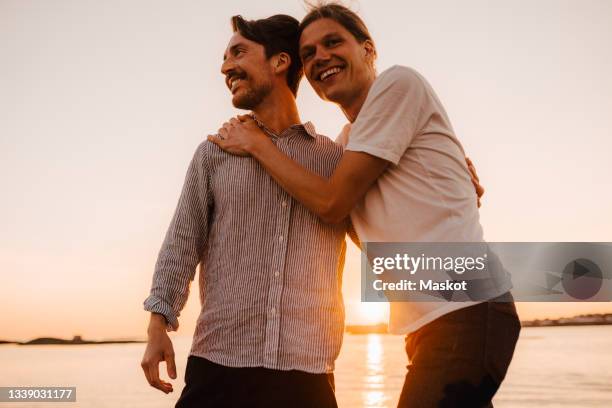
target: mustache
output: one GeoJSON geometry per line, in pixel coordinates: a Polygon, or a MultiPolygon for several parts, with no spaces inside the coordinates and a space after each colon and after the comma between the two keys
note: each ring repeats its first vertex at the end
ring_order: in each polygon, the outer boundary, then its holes
{"type": "Polygon", "coordinates": [[[242,71],[237,70],[229,72],[226,76],[226,84],[229,86],[231,80],[238,79],[243,79],[247,78],[247,74],[243,71],[242,71]]]}

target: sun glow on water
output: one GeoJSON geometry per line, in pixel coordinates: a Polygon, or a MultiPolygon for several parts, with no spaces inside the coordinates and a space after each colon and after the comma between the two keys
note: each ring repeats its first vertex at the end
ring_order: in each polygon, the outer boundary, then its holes
{"type": "Polygon", "coordinates": [[[388,315],[388,303],[364,302],[360,302],[357,307],[358,307],[358,314],[361,324],[372,324],[383,323],[387,321],[388,315]]]}

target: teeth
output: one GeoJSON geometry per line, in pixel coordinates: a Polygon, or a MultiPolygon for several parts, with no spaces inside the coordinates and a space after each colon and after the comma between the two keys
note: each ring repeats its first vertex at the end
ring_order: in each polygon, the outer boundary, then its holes
{"type": "Polygon", "coordinates": [[[323,80],[329,76],[333,74],[338,73],[342,70],[341,69],[337,67],[333,67],[335,68],[331,68],[323,72],[320,76],[320,80],[323,80]]]}
{"type": "Polygon", "coordinates": [[[231,91],[234,91],[237,86],[237,85],[240,80],[241,79],[233,79],[230,81],[230,85],[231,91]]]}

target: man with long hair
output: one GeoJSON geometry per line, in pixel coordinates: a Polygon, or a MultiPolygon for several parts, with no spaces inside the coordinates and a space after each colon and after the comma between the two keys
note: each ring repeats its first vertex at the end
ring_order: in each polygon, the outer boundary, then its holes
{"type": "MultiPolygon", "coordinates": [[[[446,112],[431,86],[419,73],[409,67],[395,66],[379,74],[374,65],[377,55],[374,41],[360,17],[344,6],[334,3],[314,7],[300,23],[300,55],[308,81],[320,98],[339,105],[349,122],[338,140],[346,151],[330,178],[315,174],[278,149],[248,116],[230,120],[219,133],[223,138],[211,136],[210,140],[229,152],[254,157],[290,195],[328,223],[343,222],[349,214],[360,242],[483,242],[476,197],[462,146],[454,132],[446,112]]],[[[406,349],[410,362],[399,403],[400,407],[488,407],[508,369],[519,333],[520,324],[509,290],[511,286],[501,275],[492,275],[475,300],[466,302],[396,302],[391,304],[390,332],[406,335],[406,349]]]]}

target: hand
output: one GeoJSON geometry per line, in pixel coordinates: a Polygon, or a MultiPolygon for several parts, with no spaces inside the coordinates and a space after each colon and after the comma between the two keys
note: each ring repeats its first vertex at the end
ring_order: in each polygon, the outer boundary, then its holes
{"type": "Polygon", "coordinates": [[[231,119],[220,128],[217,135],[209,135],[207,139],[228,153],[240,156],[250,156],[252,150],[258,142],[268,141],[268,136],[262,131],[254,120],[249,115],[243,115],[231,119]]]}
{"type": "Polygon", "coordinates": [[[146,378],[151,386],[158,389],[167,394],[174,391],[172,384],[159,378],[159,363],[165,360],[168,374],[173,380],[177,377],[176,373],[175,356],[172,343],[166,331],[164,323],[160,324],[154,320],[153,315],[148,330],[148,340],[146,349],[141,364],[146,378]]]}
{"type": "Polygon", "coordinates": [[[481,184],[480,186],[480,181],[475,168],[472,161],[467,157],[465,159],[471,176],[471,180],[475,188],[477,195],[477,205],[480,209],[481,205],[481,198],[484,194],[485,190],[481,184]]]}

